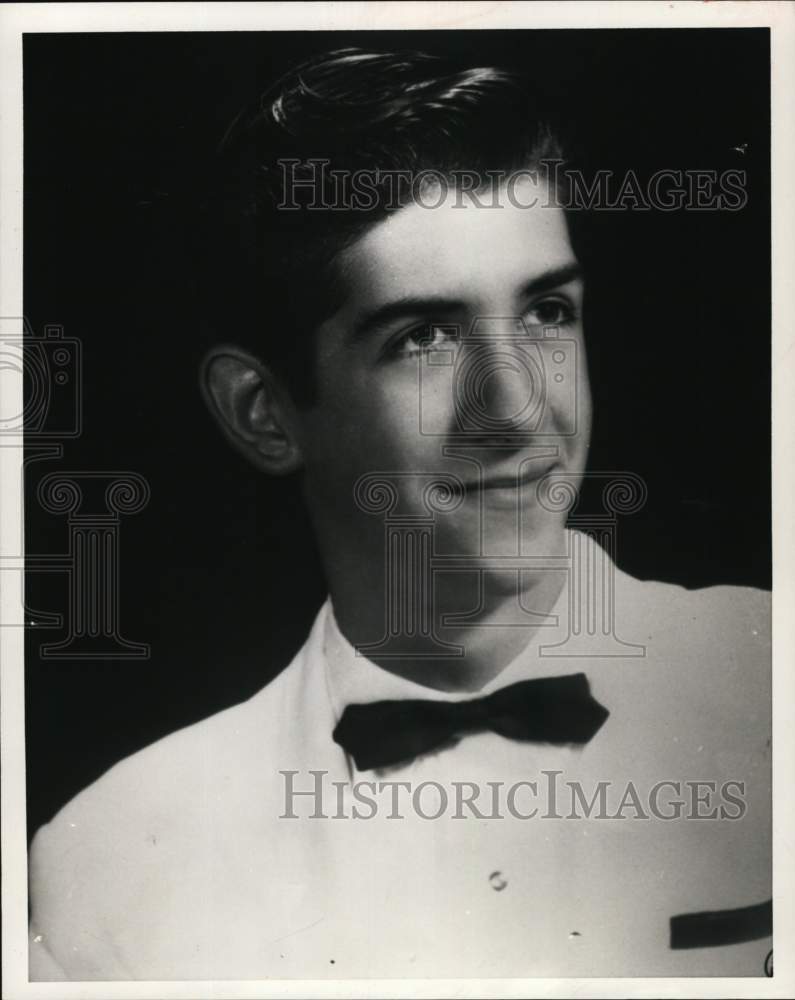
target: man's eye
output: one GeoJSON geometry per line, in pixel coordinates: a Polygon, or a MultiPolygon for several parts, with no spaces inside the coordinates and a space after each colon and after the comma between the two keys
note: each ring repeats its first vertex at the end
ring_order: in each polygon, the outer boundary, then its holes
{"type": "Polygon", "coordinates": [[[402,357],[417,355],[429,350],[447,346],[455,339],[450,327],[438,326],[426,323],[417,326],[401,335],[390,347],[390,353],[402,357]]]}
{"type": "Polygon", "coordinates": [[[557,325],[565,325],[573,322],[576,317],[575,310],[571,304],[563,300],[555,299],[548,299],[534,305],[527,314],[527,318],[530,323],[546,326],[557,325]]]}

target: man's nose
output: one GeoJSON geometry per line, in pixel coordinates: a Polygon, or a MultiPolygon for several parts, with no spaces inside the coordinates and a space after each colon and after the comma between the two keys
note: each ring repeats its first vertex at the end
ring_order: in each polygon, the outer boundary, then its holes
{"type": "Polygon", "coordinates": [[[471,418],[482,425],[482,430],[517,430],[526,425],[530,417],[537,409],[540,403],[539,393],[543,391],[531,360],[519,345],[498,342],[479,349],[470,359],[466,390],[466,400],[471,418]]]}

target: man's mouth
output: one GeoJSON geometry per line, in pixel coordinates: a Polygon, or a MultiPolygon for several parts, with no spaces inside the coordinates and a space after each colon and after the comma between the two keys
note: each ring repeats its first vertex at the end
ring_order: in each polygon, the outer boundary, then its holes
{"type": "Polygon", "coordinates": [[[536,462],[524,460],[518,467],[510,471],[497,470],[483,474],[479,482],[475,482],[468,485],[468,489],[483,491],[501,491],[520,490],[537,482],[555,469],[558,465],[557,461],[548,460],[536,462]]]}

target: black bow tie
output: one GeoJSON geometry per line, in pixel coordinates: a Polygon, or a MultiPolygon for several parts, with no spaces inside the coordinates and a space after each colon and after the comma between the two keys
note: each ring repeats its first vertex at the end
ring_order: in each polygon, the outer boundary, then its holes
{"type": "Polygon", "coordinates": [[[509,739],[560,744],[588,742],[604,723],[610,713],[591,696],[588,680],[584,674],[534,679],[515,683],[485,697],[456,702],[420,700],[390,700],[346,706],[332,738],[352,756],[359,771],[381,767],[409,760],[435,749],[454,737],[477,730],[491,730],[509,739]]]}

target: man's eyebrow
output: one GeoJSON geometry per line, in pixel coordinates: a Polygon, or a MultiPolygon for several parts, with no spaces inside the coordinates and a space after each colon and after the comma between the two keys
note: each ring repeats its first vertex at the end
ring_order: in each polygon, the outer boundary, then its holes
{"type": "Polygon", "coordinates": [[[560,286],[583,278],[583,271],[581,265],[575,261],[571,263],[545,271],[527,282],[521,289],[520,297],[525,298],[556,288],[560,286]]]}
{"type": "MultiPolygon", "coordinates": [[[[461,299],[437,296],[407,296],[382,305],[367,313],[357,321],[351,332],[351,340],[357,340],[374,332],[392,322],[408,317],[466,311],[467,303],[461,299]]],[[[582,278],[582,269],[579,263],[573,262],[545,271],[531,279],[520,289],[519,297],[524,299],[529,297],[582,278]]]]}
{"type": "Polygon", "coordinates": [[[432,296],[407,296],[378,307],[367,313],[355,324],[351,333],[351,339],[359,339],[392,322],[411,316],[446,313],[465,310],[466,304],[460,299],[432,296]]]}

